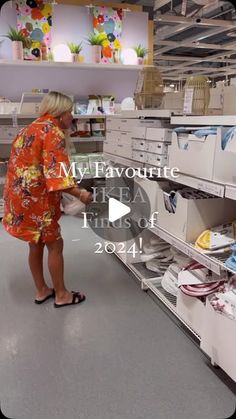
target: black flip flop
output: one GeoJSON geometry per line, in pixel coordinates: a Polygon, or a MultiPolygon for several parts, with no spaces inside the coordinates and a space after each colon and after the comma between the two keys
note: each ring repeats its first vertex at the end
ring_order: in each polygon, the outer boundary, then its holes
{"type": "Polygon", "coordinates": [[[55,298],[55,290],[53,290],[52,294],[50,294],[42,300],[39,300],[35,299],[34,303],[39,305],[42,304],[48,300],[48,299],[55,298]]]}
{"type": "Polygon", "coordinates": [[[84,295],[79,292],[73,292],[72,290],[73,295],[72,302],[69,303],[61,304],[54,303],[54,307],[57,308],[68,306],[75,305],[82,303],[86,299],[85,295],[84,295]]]}

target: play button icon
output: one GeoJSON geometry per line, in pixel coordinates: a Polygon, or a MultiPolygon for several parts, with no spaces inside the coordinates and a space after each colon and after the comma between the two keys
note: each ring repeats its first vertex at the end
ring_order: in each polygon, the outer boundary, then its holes
{"type": "Polygon", "coordinates": [[[119,219],[128,214],[131,212],[131,208],[116,199],[112,198],[109,198],[108,207],[108,214],[109,222],[114,222],[119,219]]]}
{"type": "Polygon", "coordinates": [[[147,194],[138,181],[123,176],[122,178],[118,177],[107,178],[101,181],[92,188],[93,192],[93,200],[90,204],[86,206],[86,210],[83,214],[83,224],[82,228],[90,228],[100,237],[107,241],[116,242],[126,242],[136,237],[145,229],[150,218],[150,203],[147,194]]]}

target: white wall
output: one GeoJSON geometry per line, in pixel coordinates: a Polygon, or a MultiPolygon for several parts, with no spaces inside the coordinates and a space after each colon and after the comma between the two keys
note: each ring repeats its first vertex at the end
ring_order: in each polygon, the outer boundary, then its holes
{"type": "MultiPolygon", "coordinates": [[[[137,77],[137,72],[129,71],[108,71],[104,72],[91,70],[59,69],[48,68],[39,70],[40,69],[21,67],[1,67],[0,63],[0,96],[5,96],[12,100],[19,100],[23,91],[29,91],[33,88],[46,88],[59,90],[86,98],[88,94],[112,94],[116,97],[116,101],[121,101],[124,97],[133,95],[137,77]]],[[[83,41],[83,53],[86,62],[91,62],[91,50],[86,41],[87,36],[92,30],[92,18],[86,7],[76,6],[56,5],[54,10],[52,31],[53,41],[52,47],[59,43],[76,42],[83,41]]],[[[122,44],[124,48],[132,47],[140,43],[147,47],[148,45],[148,14],[139,12],[126,12],[123,23],[122,44]]],[[[16,15],[14,7],[11,9],[11,2],[8,2],[3,5],[0,17],[0,34],[6,33],[9,25],[16,26],[16,15]]],[[[0,58],[11,59],[11,42],[6,39],[0,44],[0,58]]]]}

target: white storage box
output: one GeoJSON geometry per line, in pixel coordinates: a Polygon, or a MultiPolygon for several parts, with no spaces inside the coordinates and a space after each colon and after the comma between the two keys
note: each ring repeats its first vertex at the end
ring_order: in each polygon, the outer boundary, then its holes
{"type": "Polygon", "coordinates": [[[137,126],[134,127],[132,131],[132,137],[135,138],[144,139],[146,138],[147,128],[160,128],[165,127],[165,122],[164,122],[160,120],[152,120],[146,119],[148,120],[140,120],[137,122],[137,126]]]}
{"type": "Polygon", "coordinates": [[[135,150],[143,150],[143,151],[147,150],[147,147],[148,145],[146,140],[133,139],[132,142],[132,148],[135,150]]]}
{"type": "Polygon", "coordinates": [[[202,333],[202,329],[204,320],[205,310],[205,305],[199,298],[193,297],[186,295],[178,288],[177,301],[176,310],[178,314],[189,327],[191,328],[201,337],[202,333]]]}
{"type": "Polygon", "coordinates": [[[112,154],[117,154],[118,152],[118,144],[110,141],[104,140],[103,144],[103,148],[104,152],[106,152],[112,154]]]}
{"type": "Polygon", "coordinates": [[[222,139],[224,132],[225,134],[226,129],[218,128],[217,133],[215,156],[213,176],[213,180],[217,182],[233,185],[236,185],[236,133],[234,139],[233,137],[231,141],[235,143],[235,152],[232,146],[232,151],[223,150],[221,144],[222,139]]]}
{"type": "Polygon", "coordinates": [[[147,138],[146,137],[146,132],[147,128],[144,126],[138,126],[134,128],[133,129],[131,134],[132,136],[132,138],[143,139],[147,138]]]}
{"type": "Polygon", "coordinates": [[[236,380],[236,362],[235,358],[236,350],[236,321],[229,319],[224,315],[216,312],[207,299],[202,330],[201,343],[200,347],[211,359],[213,364],[220,366],[235,382],[236,380]]]}
{"type": "MultiPolygon", "coordinates": [[[[135,178],[135,184],[141,185],[139,186],[142,188],[143,188],[147,195],[149,200],[150,208],[150,218],[152,214],[152,213],[157,211],[157,191],[159,187],[159,185],[157,181],[156,180],[144,178],[145,179],[139,178],[137,175],[135,178]]],[[[147,214],[140,214],[145,216],[147,214]]]]}
{"type": "Polygon", "coordinates": [[[107,130],[106,133],[106,139],[110,141],[117,140],[118,140],[119,136],[119,131],[117,131],[107,130]]]}
{"type": "Polygon", "coordinates": [[[147,153],[142,151],[134,151],[133,149],[132,154],[132,160],[133,160],[145,163],[147,162],[147,153]]]}
{"type": "Polygon", "coordinates": [[[134,119],[112,118],[107,118],[106,122],[106,126],[108,130],[116,130],[121,131],[132,132],[133,128],[136,126],[137,126],[139,120],[132,118],[134,119]]]}
{"type": "Polygon", "coordinates": [[[118,140],[119,144],[123,144],[125,145],[129,144],[131,147],[132,142],[131,135],[129,132],[120,131],[119,133],[118,140]]]}
{"type": "Polygon", "coordinates": [[[126,145],[120,144],[118,144],[116,153],[119,156],[126,157],[127,159],[131,159],[132,157],[132,149],[131,144],[126,145]]]}
{"type": "Polygon", "coordinates": [[[194,135],[190,134],[186,140],[188,143],[188,149],[183,149],[179,144],[179,139],[181,134],[179,135],[175,132],[173,132],[172,139],[172,143],[169,149],[169,164],[171,168],[176,167],[181,171],[179,172],[189,175],[207,179],[212,180],[213,176],[214,160],[215,156],[216,140],[216,135],[209,135],[203,138],[199,138],[194,135]]]}
{"type": "Polygon", "coordinates": [[[167,165],[168,161],[168,159],[166,155],[162,155],[150,153],[145,153],[147,154],[147,158],[146,162],[150,165],[159,167],[163,167],[163,166],[167,165]]]}
{"type": "Polygon", "coordinates": [[[18,128],[10,126],[2,126],[0,130],[0,139],[7,139],[14,140],[16,136],[20,129],[21,128],[18,128]]]}
{"type": "Polygon", "coordinates": [[[146,137],[146,139],[158,142],[171,142],[172,135],[172,131],[171,129],[163,128],[147,128],[146,137]]]}
{"type": "Polygon", "coordinates": [[[203,231],[209,228],[220,225],[226,222],[229,222],[235,219],[236,209],[236,202],[228,199],[222,198],[198,199],[187,199],[182,197],[180,193],[177,192],[177,204],[175,213],[171,213],[166,209],[163,190],[160,188],[158,191],[157,208],[158,206],[158,222],[159,226],[165,229],[178,238],[188,242],[194,242],[203,231]]]}
{"type": "Polygon", "coordinates": [[[160,142],[148,141],[147,144],[147,150],[149,153],[162,154],[164,155],[165,153],[167,156],[168,150],[168,145],[166,143],[160,142]]]}

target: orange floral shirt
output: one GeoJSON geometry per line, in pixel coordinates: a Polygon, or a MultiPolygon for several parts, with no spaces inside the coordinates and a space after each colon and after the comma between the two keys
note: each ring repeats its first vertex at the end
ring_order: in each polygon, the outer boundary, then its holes
{"type": "Polygon", "coordinates": [[[74,179],[69,176],[65,176],[64,172],[61,168],[60,162],[64,163],[65,167],[69,168],[69,158],[65,146],[65,136],[63,131],[59,128],[57,120],[49,115],[37,119],[31,124],[19,132],[13,143],[10,156],[4,192],[4,198],[5,204],[4,211],[3,224],[6,230],[12,235],[20,239],[33,243],[37,243],[41,238],[44,242],[55,240],[60,237],[58,221],[61,214],[60,210],[61,190],[76,186],[74,179]]]}

